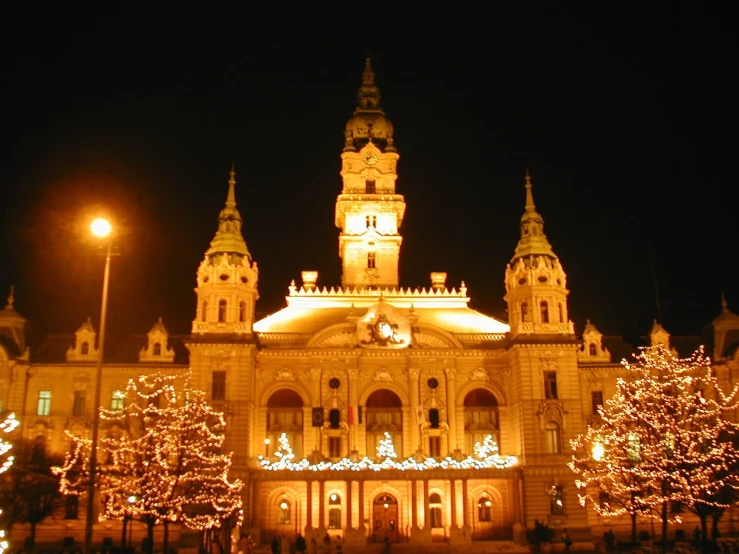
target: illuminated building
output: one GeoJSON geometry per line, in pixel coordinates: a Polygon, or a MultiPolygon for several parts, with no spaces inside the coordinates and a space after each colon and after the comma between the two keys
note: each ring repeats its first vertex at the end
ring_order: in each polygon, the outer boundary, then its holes
{"type": "MultiPolygon", "coordinates": [[[[395,190],[399,158],[391,125],[380,106],[380,96],[368,59],[359,93],[359,104],[346,126],[341,162],[342,189],[336,200],[335,223],[339,230],[342,283],[322,286],[317,270],[302,271],[302,283],[290,283],[284,309],[256,321],[259,275],[242,233],[242,218],[236,206],[236,173],[230,173],[226,203],[218,218],[218,229],[197,272],[195,315],[189,337],[170,337],[160,319],[147,334],[112,347],[104,367],[103,396],[113,407],[128,379],[143,372],[193,370],[192,385],[203,390],[227,418],[226,448],[234,453],[233,474],[245,482],[244,504],[247,527],[264,538],[300,533],[319,539],[327,532],[342,535],[347,544],[408,540],[421,544],[437,540],[523,540],[523,531],[539,519],[583,539],[602,522],[579,506],[573,476],[567,467],[570,440],[582,432],[604,399],[613,394],[621,360],[632,346],[602,336],[589,321],[580,337],[568,317],[566,273],[544,233],[543,219],[535,207],[531,176],[526,175],[521,197],[524,207],[518,243],[506,268],[501,260],[510,322],[505,322],[472,309],[465,282],[447,285],[445,272],[434,271],[426,288],[402,288],[398,272],[405,198],[395,190]],[[288,444],[295,457],[286,461],[284,455],[288,444]],[[493,442],[499,455],[490,457],[493,442]]],[[[12,297],[0,318],[4,338],[0,350],[0,385],[3,407],[16,411],[27,436],[63,450],[65,429],[84,433],[90,417],[96,333],[89,320],[73,336],[50,336],[30,357],[23,339],[24,319],[15,312],[12,297]]],[[[712,346],[717,374],[726,384],[739,365],[739,317],[725,310],[712,324],[712,346]]],[[[670,345],[670,335],[656,323],[649,340],[670,345]]],[[[95,536],[114,535],[114,523],[104,523],[95,536]]],[[[66,519],[64,533],[80,528],[66,519]]],[[[697,337],[683,340],[691,348],[700,342],[697,337]]]]}

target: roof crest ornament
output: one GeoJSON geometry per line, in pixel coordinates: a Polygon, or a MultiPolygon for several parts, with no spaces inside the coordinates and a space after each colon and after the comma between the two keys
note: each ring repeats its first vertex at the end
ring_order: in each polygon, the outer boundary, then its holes
{"type": "Polygon", "coordinates": [[[6,310],[14,310],[14,285],[11,285],[9,294],[7,298],[7,303],[5,307],[6,310]]]}

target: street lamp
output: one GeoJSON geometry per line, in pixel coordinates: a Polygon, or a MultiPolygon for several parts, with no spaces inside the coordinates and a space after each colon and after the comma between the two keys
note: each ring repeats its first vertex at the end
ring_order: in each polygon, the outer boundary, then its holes
{"type": "Polygon", "coordinates": [[[112,229],[110,222],[99,217],[91,223],[91,231],[96,237],[106,240],[107,246],[103,283],[100,322],[100,330],[95,378],[95,385],[93,409],[91,447],[89,463],[89,473],[88,494],[86,512],[84,554],[92,554],[93,520],[95,509],[95,487],[97,463],[97,447],[99,431],[99,411],[101,396],[102,369],[106,323],[109,280],[112,245],[111,235],[112,229]]]}

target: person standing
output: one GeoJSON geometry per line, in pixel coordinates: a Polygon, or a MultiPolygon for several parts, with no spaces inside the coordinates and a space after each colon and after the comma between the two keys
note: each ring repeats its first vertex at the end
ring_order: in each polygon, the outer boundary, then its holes
{"type": "Polygon", "coordinates": [[[298,554],[304,554],[307,548],[307,544],[304,537],[300,534],[298,534],[296,540],[295,545],[295,549],[298,554]]]}
{"type": "Polygon", "coordinates": [[[564,550],[565,554],[569,554],[570,552],[570,547],[572,543],[572,542],[569,536],[566,528],[565,528],[562,536],[562,540],[564,544],[564,550]]]}
{"type": "Polygon", "coordinates": [[[281,554],[280,552],[281,548],[280,546],[280,542],[277,536],[275,534],[271,543],[271,553],[274,554],[281,554]]]}

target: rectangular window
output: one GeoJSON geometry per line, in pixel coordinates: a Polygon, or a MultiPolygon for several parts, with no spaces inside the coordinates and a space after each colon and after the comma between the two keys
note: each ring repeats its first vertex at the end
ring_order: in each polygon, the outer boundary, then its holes
{"type": "Polygon", "coordinates": [[[429,456],[433,458],[439,458],[441,455],[441,437],[437,436],[429,437],[429,456]]]}
{"type": "Polygon", "coordinates": [[[340,458],[342,455],[342,442],[341,437],[329,437],[328,441],[329,453],[329,458],[340,458]]]}
{"type": "Polygon", "coordinates": [[[74,395],[73,412],[73,416],[80,417],[85,416],[85,402],[86,400],[85,391],[75,391],[74,395]]]}
{"type": "Polygon", "coordinates": [[[550,509],[550,513],[553,515],[563,515],[565,512],[563,490],[561,486],[551,486],[550,509]]]}
{"type": "Polygon", "coordinates": [[[329,529],[342,529],[341,520],[341,510],[337,508],[331,508],[329,511],[329,529]]]}
{"type": "Polygon", "coordinates": [[[603,405],[603,391],[591,391],[591,407],[593,415],[598,415],[598,408],[603,405]]]}
{"type": "Polygon", "coordinates": [[[226,371],[213,371],[212,376],[212,390],[211,399],[215,401],[222,401],[226,399],[226,371]]]}
{"type": "Polygon", "coordinates": [[[374,215],[367,215],[366,218],[366,226],[367,228],[372,227],[376,228],[377,226],[377,217],[374,215]]]}
{"type": "Polygon", "coordinates": [[[557,371],[544,371],[544,377],[545,399],[558,399],[557,380],[557,371]]]}
{"type": "Polygon", "coordinates": [[[119,411],[124,409],[125,403],[125,391],[115,390],[117,391],[113,391],[111,401],[111,411],[119,411]]]}
{"type": "Polygon", "coordinates": [[[375,194],[376,192],[376,183],[374,179],[367,179],[365,182],[365,193],[368,194],[375,194]]]}
{"type": "Polygon", "coordinates": [[[43,390],[39,391],[38,398],[37,411],[37,415],[42,416],[50,416],[51,392],[47,390],[43,390]]]}
{"type": "Polygon", "coordinates": [[[76,495],[67,495],[65,505],[65,519],[78,519],[78,511],[79,497],[76,495]]]}
{"type": "Polygon", "coordinates": [[[376,268],[376,255],[374,252],[370,252],[367,256],[367,268],[372,269],[376,268]]]}

